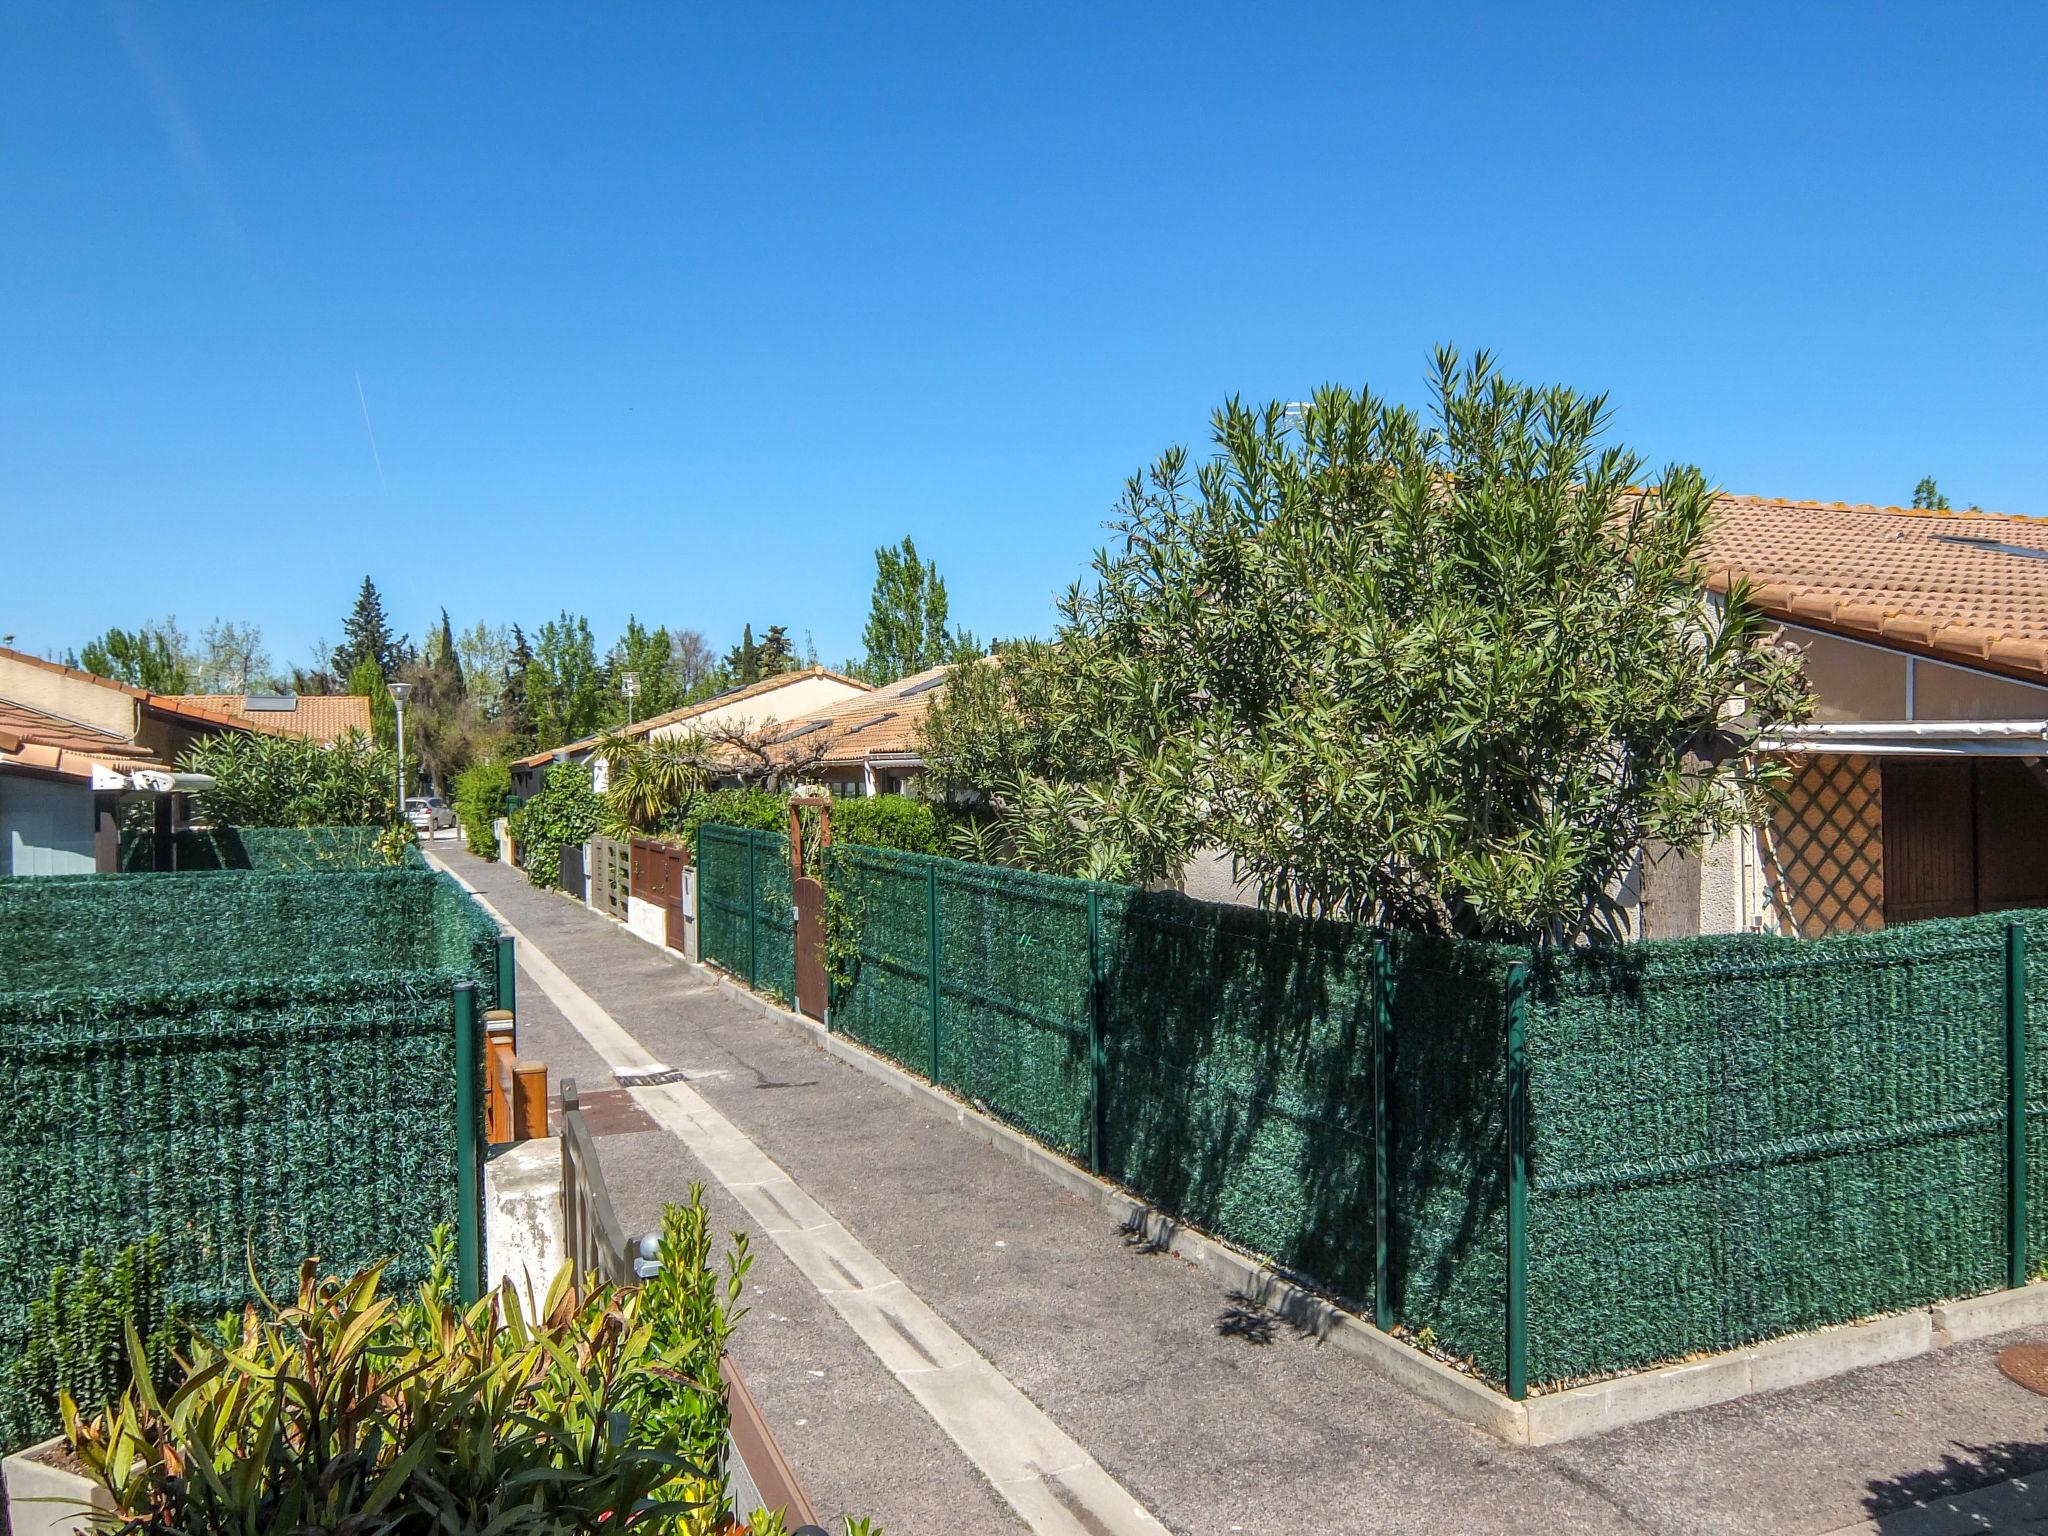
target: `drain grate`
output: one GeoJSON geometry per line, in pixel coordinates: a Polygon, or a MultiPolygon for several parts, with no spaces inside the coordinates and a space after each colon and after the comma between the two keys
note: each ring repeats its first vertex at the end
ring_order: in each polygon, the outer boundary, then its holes
{"type": "Polygon", "coordinates": [[[2000,1371],[2016,1383],[2040,1395],[2048,1396],[2048,1342],[2027,1342],[2008,1347],[1996,1356],[1995,1362],[2000,1371]]]}
{"type": "Polygon", "coordinates": [[[674,1068],[661,1068],[650,1072],[634,1074],[614,1074],[615,1081],[622,1087],[632,1088],[654,1086],[685,1081],[687,1075],[683,1070],[674,1068]]]}

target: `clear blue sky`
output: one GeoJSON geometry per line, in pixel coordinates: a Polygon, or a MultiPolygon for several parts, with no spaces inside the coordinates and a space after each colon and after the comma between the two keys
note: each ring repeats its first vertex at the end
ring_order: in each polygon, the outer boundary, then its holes
{"type": "Polygon", "coordinates": [[[170,610],[192,631],[216,614],[260,623],[280,663],[331,637],[367,570],[415,637],[445,603],[458,625],[586,611],[605,644],[630,612],[731,642],[745,619],[810,632],[828,662],[857,651],[876,545],[911,533],[948,576],[956,617],[985,636],[1046,630],[1054,594],[1082,571],[1124,477],[1173,441],[1196,441],[1224,395],[1295,398],[1332,379],[1415,398],[1432,343],[1492,347],[1516,375],[1611,392],[1620,435],[1653,459],[1692,459],[1732,490],[1823,499],[1902,501],[1929,471],[1960,504],[2048,515],[2047,10],[2040,6],[1055,6],[55,5],[16,0],[0,47],[0,631],[41,652],[170,610]]]}

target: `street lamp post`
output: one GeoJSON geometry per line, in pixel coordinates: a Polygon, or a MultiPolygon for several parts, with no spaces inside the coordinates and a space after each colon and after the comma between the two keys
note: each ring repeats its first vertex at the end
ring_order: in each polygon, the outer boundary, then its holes
{"type": "Polygon", "coordinates": [[[405,741],[404,728],[405,708],[413,687],[410,683],[395,682],[388,685],[390,695],[396,705],[397,776],[395,808],[399,822],[404,822],[405,741]]]}
{"type": "Polygon", "coordinates": [[[620,676],[620,690],[627,703],[627,724],[629,728],[634,723],[634,702],[639,695],[640,681],[637,671],[625,671],[620,676]]]}

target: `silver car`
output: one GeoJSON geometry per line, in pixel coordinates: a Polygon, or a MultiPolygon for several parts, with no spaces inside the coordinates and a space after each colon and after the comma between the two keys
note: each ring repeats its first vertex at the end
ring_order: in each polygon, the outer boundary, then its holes
{"type": "Polygon", "coordinates": [[[418,830],[431,834],[436,830],[455,827],[457,819],[451,807],[439,796],[409,797],[405,802],[405,818],[418,830]]]}

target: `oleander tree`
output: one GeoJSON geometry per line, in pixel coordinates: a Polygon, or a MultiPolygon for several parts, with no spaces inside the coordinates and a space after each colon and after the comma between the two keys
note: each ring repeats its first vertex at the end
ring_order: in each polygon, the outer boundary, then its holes
{"type": "Polygon", "coordinates": [[[1012,648],[991,668],[961,668],[926,726],[927,761],[949,791],[978,794],[993,814],[973,835],[984,853],[1012,863],[1137,882],[1172,877],[1196,848],[1223,848],[1273,906],[1446,933],[1561,942],[1620,928],[1615,892],[1647,846],[1693,849],[1764,814],[1785,770],[1751,751],[1763,729],[1803,718],[1810,707],[1799,666],[1739,583],[1722,599],[1705,593],[1699,569],[1714,493],[1698,469],[1673,465],[1648,485],[1642,458],[1609,439],[1606,397],[1509,381],[1483,352],[1469,360],[1438,351],[1425,411],[1332,385],[1301,405],[1226,403],[1213,417],[1214,456],[1198,463],[1177,446],[1128,484],[1090,578],[1068,592],[1053,644],[1012,648]]]}

